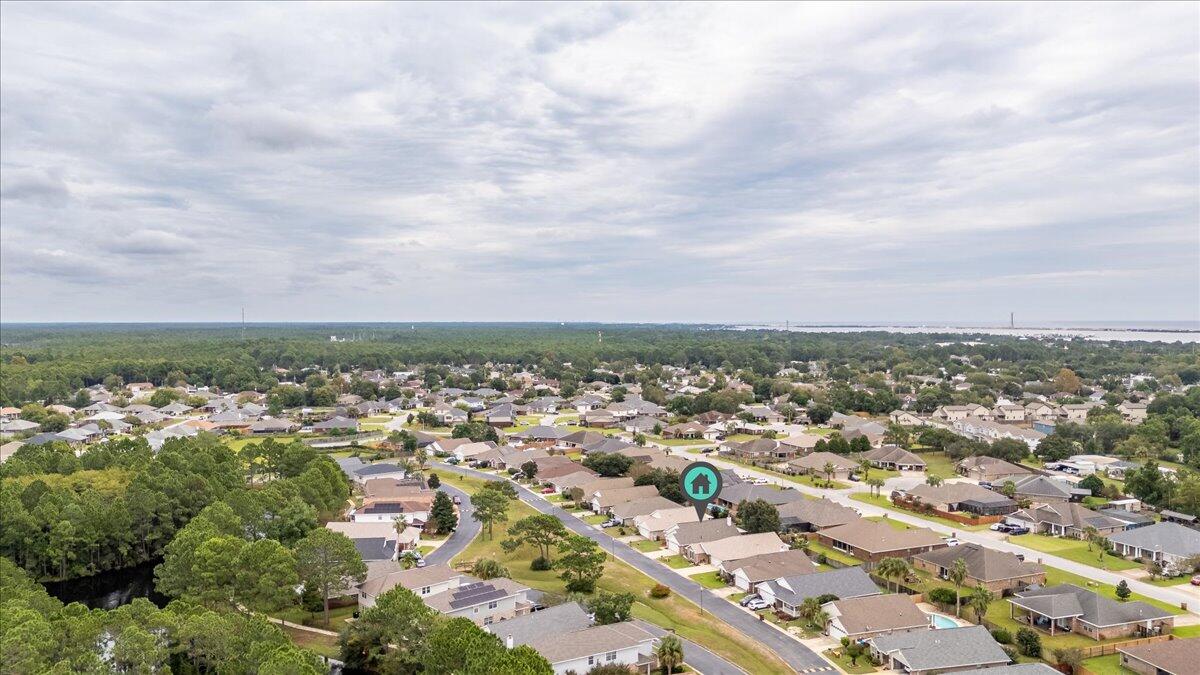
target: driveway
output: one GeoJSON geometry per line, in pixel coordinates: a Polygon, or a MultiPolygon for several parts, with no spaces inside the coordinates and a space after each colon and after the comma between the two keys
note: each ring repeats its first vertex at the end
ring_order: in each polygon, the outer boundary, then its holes
{"type": "Polygon", "coordinates": [[[448,538],[436,549],[428,554],[425,559],[428,565],[448,564],[456,556],[481,532],[481,523],[472,518],[473,508],[470,502],[469,495],[451,484],[454,476],[442,474],[439,478],[445,477],[438,489],[444,490],[450,497],[460,497],[458,525],[448,538]]]}
{"type": "MultiPolygon", "coordinates": [[[[796,671],[805,673],[835,670],[819,655],[768,623],[717,596],[697,583],[677,574],[672,570],[578,519],[562,509],[538,497],[522,486],[513,483],[521,499],[539,512],[554,515],[568,528],[597,542],[602,548],[656,581],[667,586],[680,595],[700,605],[702,609],[756,641],[777,655],[796,671]]],[[[438,472],[447,471],[492,480],[498,478],[494,475],[455,466],[438,464],[438,472]]]]}

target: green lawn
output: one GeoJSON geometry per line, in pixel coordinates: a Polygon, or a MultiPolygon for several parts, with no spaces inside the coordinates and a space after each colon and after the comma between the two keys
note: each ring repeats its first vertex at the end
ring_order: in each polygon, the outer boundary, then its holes
{"type": "MultiPolygon", "coordinates": [[[[633,615],[702,645],[749,672],[787,672],[787,665],[767,648],[707,614],[702,614],[695,602],[672,593],[668,598],[652,599],[647,595],[656,582],[618,559],[608,558],[603,576],[597,585],[598,589],[613,592],[632,592],[637,599],[633,607],[633,615]]],[[[460,562],[485,557],[497,559],[508,568],[513,579],[528,586],[553,594],[565,596],[564,583],[555,571],[534,572],[528,568],[536,553],[526,546],[511,553],[504,552],[498,544],[506,538],[508,525],[522,518],[536,513],[531,507],[516,501],[509,508],[509,522],[496,524],[493,539],[482,535],[474,540],[454,562],[460,562]]],[[[475,492],[484,483],[479,479],[469,478],[454,484],[469,492],[475,492]]]]}
{"type": "Polygon", "coordinates": [[[658,550],[663,548],[662,542],[653,540],[643,540],[639,541],[631,542],[630,546],[635,549],[642,552],[648,552],[658,550]]]}
{"type": "Polygon", "coordinates": [[[892,503],[886,496],[878,495],[871,495],[867,493],[856,493],[849,496],[851,499],[880,507],[914,516],[925,520],[961,530],[977,531],[986,529],[991,525],[987,524],[969,525],[939,517],[921,513],[900,507],[892,503]]]}
{"type": "Polygon", "coordinates": [[[943,478],[952,478],[957,476],[955,461],[946,456],[944,452],[938,452],[921,452],[917,453],[926,463],[926,473],[939,476],[943,478]]]}
{"type": "Polygon", "coordinates": [[[1184,576],[1169,578],[1162,578],[1151,581],[1148,577],[1140,580],[1144,582],[1153,585],[1163,587],[1177,586],[1187,584],[1190,582],[1190,575],[1184,575],[1184,576]]]}
{"type": "Polygon", "coordinates": [[[1187,638],[1200,637],[1200,624],[1196,624],[1194,625],[1178,627],[1173,630],[1173,634],[1179,637],[1187,638]]]}
{"type": "Polygon", "coordinates": [[[1139,568],[1138,563],[1105,554],[1103,562],[1099,560],[1094,545],[1090,551],[1088,543],[1081,540],[1062,538],[1033,533],[1024,535],[1007,537],[1010,542],[1019,545],[1093,567],[1109,570],[1125,570],[1139,568]]]}
{"type": "Polygon", "coordinates": [[[1120,665],[1120,654],[1112,654],[1110,655],[1091,658],[1083,661],[1083,666],[1094,675],[1126,675],[1133,671],[1128,671],[1120,665]]]}
{"type": "Polygon", "coordinates": [[[680,555],[673,555],[656,559],[662,563],[673,569],[680,569],[693,566],[693,563],[687,560],[680,555]]]}
{"type": "Polygon", "coordinates": [[[869,655],[865,654],[857,658],[857,665],[851,665],[851,660],[843,654],[843,650],[840,647],[826,651],[822,654],[844,672],[854,675],[876,672],[877,669],[872,665],[869,655]]]}
{"type": "Polygon", "coordinates": [[[432,546],[419,546],[417,550],[424,556],[436,550],[436,547],[432,546]]]}
{"type": "Polygon", "coordinates": [[[595,515],[590,515],[583,518],[584,522],[585,522],[591,525],[598,525],[608,520],[608,516],[601,514],[593,514],[595,515]]]}
{"type": "Polygon", "coordinates": [[[914,529],[919,529],[913,526],[903,523],[895,519],[881,516],[872,516],[865,519],[884,523],[896,530],[903,531],[914,529]]]}
{"type": "Polygon", "coordinates": [[[808,547],[808,551],[811,557],[815,559],[818,554],[824,554],[826,558],[846,565],[855,566],[861,565],[863,563],[850,555],[812,541],[808,547]]]}
{"type": "Polygon", "coordinates": [[[724,588],[728,585],[721,579],[716,571],[711,571],[690,576],[689,578],[707,588],[712,589],[717,589],[724,588]]]}
{"type": "Polygon", "coordinates": [[[660,436],[647,436],[647,440],[654,443],[670,446],[698,446],[711,444],[711,441],[702,438],[698,439],[665,439],[660,436]]]}
{"type": "Polygon", "coordinates": [[[800,484],[816,488],[827,489],[847,489],[851,486],[846,483],[834,480],[828,482],[825,477],[820,475],[808,475],[810,474],[792,476],[773,471],[767,470],[774,475],[781,477],[800,484]]]}

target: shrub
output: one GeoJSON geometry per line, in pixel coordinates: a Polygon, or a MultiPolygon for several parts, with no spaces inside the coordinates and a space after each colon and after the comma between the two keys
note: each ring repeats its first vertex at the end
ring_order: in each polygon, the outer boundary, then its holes
{"type": "Polygon", "coordinates": [[[1036,658],[1041,656],[1042,648],[1040,637],[1036,632],[1031,629],[1022,627],[1018,630],[1015,636],[1015,640],[1022,655],[1036,658]]]}
{"type": "Polygon", "coordinates": [[[992,636],[998,643],[1005,644],[1012,644],[1012,636],[1007,630],[998,628],[990,632],[992,636]]]}
{"type": "Polygon", "coordinates": [[[671,591],[669,587],[663,584],[657,584],[650,590],[649,595],[653,598],[657,598],[659,599],[668,597],[670,595],[671,591]]]}
{"type": "Polygon", "coordinates": [[[817,560],[818,564],[823,565],[827,564],[828,560],[826,555],[823,553],[818,553],[817,560]]]}
{"type": "Polygon", "coordinates": [[[817,600],[818,604],[822,605],[826,603],[836,601],[840,598],[834,594],[829,593],[818,596],[817,600]]]}
{"type": "Polygon", "coordinates": [[[543,557],[540,556],[533,559],[529,568],[534,571],[546,571],[551,569],[552,565],[551,561],[543,557]]]}
{"type": "Polygon", "coordinates": [[[951,606],[955,604],[956,600],[956,596],[954,590],[942,587],[938,587],[931,590],[927,593],[927,599],[932,603],[951,606]]]}
{"type": "Polygon", "coordinates": [[[1017,662],[1019,655],[1017,649],[1010,645],[1002,645],[1001,647],[1011,662],[1017,662]]]}
{"type": "Polygon", "coordinates": [[[519,471],[517,468],[513,467],[509,467],[507,470],[508,475],[513,476],[515,476],[519,471]]]}

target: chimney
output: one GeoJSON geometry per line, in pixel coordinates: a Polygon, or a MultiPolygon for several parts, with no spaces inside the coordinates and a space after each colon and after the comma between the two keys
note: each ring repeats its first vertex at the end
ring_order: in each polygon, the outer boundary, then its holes
{"type": "Polygon", "coordinates": [[[513,649],[514,643],[513,636],[510,634],[508,634],[505,639],[505,645],[507,649],[513,649]]]}

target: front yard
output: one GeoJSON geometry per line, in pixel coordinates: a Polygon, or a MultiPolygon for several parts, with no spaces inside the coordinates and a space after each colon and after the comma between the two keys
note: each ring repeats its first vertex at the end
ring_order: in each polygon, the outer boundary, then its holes
{"type": "Polygon", "coordinates": [[[724,588],[728,585],[721,579],[716,571],[711,571],[690,576],[689,578],[705,587],[709,589],[717,589],[724,588]]]}
{"type": "Polygon", "coordinates": [[[880,495],[873,495],[865,493],[857,493],[850,495],[851,499],[883,508],[903,513],[959,530],[976,531],[987,529],[990,524],[981,524],[975,525],[960,523],[944,518],[917,512],[909,509],[903,508],[892,503],[888,497],[880,495]]]}
{"type": "Polygon", "coordinates": [[[693,566],[691,562],[687,560],[680,555],[673,555],[657,559],[658,561],[673,569],[680,569],[693,566]]]}
{"type": "Polygon", "coordinates": [[[1101,562],[1098,556],[1098,551],[1095,546],[1091,546],[1091,551],[1087,542],[1080,540],[1031,533],[1024,535],[1007,537],[1009,542],[1096,568],[1116,571],[1140,568],[1140,565],[1135,562],[1106,554],[1101,562]]]}
{"type": "Polygon", "coordinates": [[[856,675],[867,673],[873,673],[877,670],[871,662],[869,655],[865,654],[858,657],[856,666],[851,664],[851,659],[844,654],[844,650],[840,647],[824,651],[822,655],[835,664],[844,672],[856,675]]]}
{"type": "Polygon", "coordinates": [[[629,544],[632,548],[644,553],[654,551],[663,548],[661,541],[649,540],[642,540],[640,541],[636,541],[629,544]]]}
{"type": "Polygon", "coordinates": [[[850,555],[833,549],[811,540],[807,548],[810,557],[816,559],[818,555],[824,555],[826,559],[841,563],[845,566],[857,566],[862,564],[862,562],[850,555]]]}

